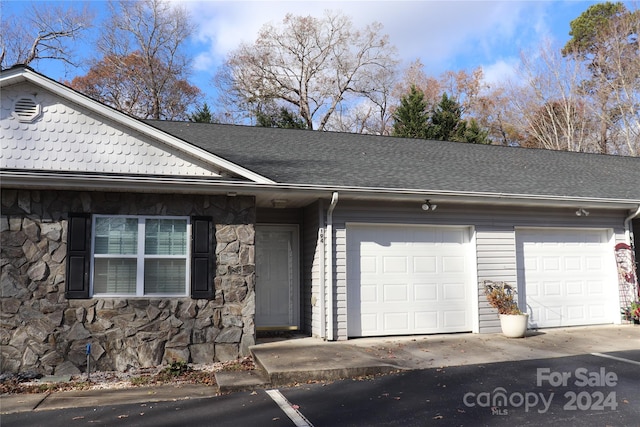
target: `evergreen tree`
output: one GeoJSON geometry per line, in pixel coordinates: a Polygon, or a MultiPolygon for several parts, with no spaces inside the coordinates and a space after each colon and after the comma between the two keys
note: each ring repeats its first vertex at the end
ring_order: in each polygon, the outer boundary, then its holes
{"type": "Polygon", "coordinates": [[[256,126],[263,127],[272,127],[290,129],[307,129],[305,121],[300,117],[291,112],[286,107],[281,107],[277,114],[271,114],[259,111],[257,114],[257,121],[256,126]]]}
{"type": "Polygon", "coordinates": [[[488,136],[488,130],[483,130],[475,119],[472,119],[468,122],[464,120],[460,122],[456,131],[456,136],[454,141],[464,142],[478,144],[491,144],[491,140],[488,136]]]}
{"type": "Polygon", "coordinates": [[[487,130],[483,130],[475,119],[468,121],[462,119],[463,109],[458,102],[444,93],[440,101],[431,111],[431,116],[426,110],[426,103],[424,99],[424,93],[412,85],[410,93],[402,97],[400,105],[394,114],[394,120],[393,135],[402,137],[474,143],[481,144],[491,144],[487,130]]]}
{"type": "Polygon", "coordinates": [[[189,119],[191,122],[204,123],[212,123],[213,121],[212,115],[206,102],[205,102],[201,108],[197,110],[192,114],[190,115],[189,119]]]}
{"type": "Polygon", "coordinates": [[[409,93],[401,98],[400,106],[396,110],[394,114],[394,122],[392,134],[394,136],[413,138],[426,138],[429,118],[426,109],[427,105],[424,98],[424,93],[412,85],[409,93]]]}
{"type": "Polygon", "coordinates": [[[452,141],[456,139],[459,124],[462,122],[462,107],[453,99],[449,98],[447,94],[443,93],[441,100],[438,105],[433,108],[429,125],[427,129],[427,138],[431,139],[452,141]]]}

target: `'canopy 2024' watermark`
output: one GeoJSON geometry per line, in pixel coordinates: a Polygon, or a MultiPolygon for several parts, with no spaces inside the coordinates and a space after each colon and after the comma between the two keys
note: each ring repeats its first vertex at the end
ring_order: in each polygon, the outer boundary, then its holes
{"type": "MultiPolygon", "coordinates": [[[[536,387],[548,389],[550,387],[575,387],[581,389],[578,391],[570,390],[558,395],[564,410],[573,411],[594,411],[615,410],[618,405],[616,398],[616,392],[610,389],[617,385],[618,375],[602,367],[597,371],[590,371],[586,368],[578,368],[573,371],[553,371],[549,368],[537,368],[536,377],[536,387]]],[[[524,408],[525,412],[535,410],[539,413],[546,413],[556,398],[556,392],[540,392],[536,391],[518,392],[508,392],[504,387],[497,387],[492,392],[466,393],[463,398],[463,403],[468,407],[483,407],[490,408],[492,415],[508,415],[510,408],[524,408]]]]}

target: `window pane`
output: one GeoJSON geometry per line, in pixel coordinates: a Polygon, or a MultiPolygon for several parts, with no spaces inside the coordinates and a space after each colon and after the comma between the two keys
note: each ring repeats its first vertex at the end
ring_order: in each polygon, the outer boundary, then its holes
{"type": "Polygon", "coordinates": [[[187,247],[187,221],[184,219],[147,219],[145,229],[145,254],[152,255],[186,255],[187,247]]]}
{"type": "Polygon", "coordinates": [[[185,295],[186,277],[186,259],[145,259],[145,269],[144,273],[145,281],[144,286],[145,294],[161,294],[168,293],[185,295]]]}
{"type": "Polygon", "coordinates": [[[138,219],[134,218],[112,218],[96,217],[95,236],[95,254],[137,254],[138,219]]]}
{"type": "Polygon", "coordinates": [[[137,263],[135,259],[114,259],[96,258],[94,265],[94,293],[99,294],[104,294],[108,293],[117,294],[136,294],[136,287],[137,263]]]}

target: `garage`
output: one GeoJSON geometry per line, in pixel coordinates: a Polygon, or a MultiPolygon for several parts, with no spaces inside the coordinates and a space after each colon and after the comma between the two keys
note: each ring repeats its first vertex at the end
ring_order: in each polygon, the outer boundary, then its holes
{"type": "Polygon", "coordinates": [[[612,323],[614,319],[614,311],[612,297],[616,295],[616,278],[613,248],[609,241],[609,232],[605,230],[531,229],[516,231],[517,240],[518,274],[521,298],[523,292],[531,326],[540,328],[612,323]]]}
{"type": "Polygon", "coordinates": [[[474,258],[470,242],[471,229],[467,227],[440,227],[405,225],[347,225],[347,334],[352,337],[459,332],[472,330],[473,297],[475,289],[474,258]]]}

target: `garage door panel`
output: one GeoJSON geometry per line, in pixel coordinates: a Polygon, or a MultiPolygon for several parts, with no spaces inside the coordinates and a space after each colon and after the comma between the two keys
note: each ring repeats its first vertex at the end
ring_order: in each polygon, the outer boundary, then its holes
{"type": "Polygon", "coordinates": [[[585,310],[587,308],[583,305],[567,305],[566,308],[567,315],[568,319],[578,321],[580,321],[586,317],[586,314],[585,310]]]}
{"type": "Polygon", "coordinates": [[[605,290],[604,283],[601,281],[588,281],[586,287],[588,291],[589,295],[590,295],[594,297],[600,297],[604,298],[606,293],[605,290]]]}
{"type": "Polygon", "coordinates": [[[561,321],[563,308],[561,305],[554,306],[552,305],[548,305],[544,306],[542,311],[544,314],[544,316],[547,320],[552,321],[561,321]]]}
{"type": "Polygon", "coordinates": [[[416,302],[438,302],[438,286],[435,284],[414,284],[414,298],[416,302]]]}
{"type": "Polygon", "coordinates": [[[383,300],[385,303],[390,302],[409,302],[409,297],[408,285],[404,284],[384,284],[383,287],[383,300]]]}
{"type": "Polygon", "coordinates": [[[566,293],[568,297],[579,297],[585,294],[587,287],[584,282],[580,281],[566,281],[566,293]]]}
{"type": "Polygon", "coordinates": [[[355,226],[347,229],[347,242],[349,262],[348,285],[348,332],[350,336],[378,336],[383,335],[470,331],[471,327],[470,314],[471,308],[469,263],[467,257],[468,239],[468,229],[456,229],[416,226],[355,226]]]}
{"type": "Polygon", "coordinates": [[[408,271],[407,267],[408,261],[405,256],[399,256],[395,257],[391,256],[386,256],[382,258],[383,272],[386,273],[405,273],[408,271]]]}
{"type": "Polygon", "coordinates": [[[539,297],[545,296],[546,297],[562,297],[562,282],[543,282],[543,295],[538,294],[539,297]]]}
{"type": "Polygon", "coordinates": [[[542,263],[536,265],[541,265],[543,269],[543,271],[547,272],[552,271],[560,271],[560,268],[561,260],[556,257],[546,257],[542,258],[542,263]]]}
{"type": "Polygon", "coordinates": [[[607,283],[615,283],[615,278],[608,260],[613,261],[613,253],[608,244],[607,232],[603,230],[578,230],[558,229],[553,231],[533,230],[518,231],[517,236],[518,260],[525,267],[520,272],[520,279],[523,283],[527,308],[531,315],[530,320],[534,326],[541,327],[570,326],[612,322],[607,313],[607,305],[612,297],[607,290],[607,283]]]}
{"type": "Polygon", "coordinates": [[[415,329],[426,330],[432,330],[438,328],[438,312],[434,310],[430,311],[420,311],[414,313],[415,325],[415,329]]]}
{"type": "Polygon", "coordinates": [[[442,273],[464,273],[466,269],[465,258],[460,256],[450,257],[452,256],[442,256],[442,273]]]}
{"type": "Polygon", "coordinates": [[[464,283],[460,283],[456,284],[443,284],[443,294],[444,300],[448,302],[453,301],[466,301],[467,297],[466,287],[464,283]]]}
{"type": "Polygon", "coordinates": [[[413,273],[437,273],[437,257],[435,256],[428,257],[424,256],[413,256],[413,273]]]}
{"type": "Polygon", "coordinates": [[[375,284],[362,284],[360,292],[360,298],[363,303],[378,303],[378,286],[375,284]]]}
{"type": "Polygon", "coordinates": [[[377,258],[374,256],[362,256],[361,259],[360,268],[360,272],[363,273],[370,273],[374,274],[378,272],[377,265],[377,258]]]}
{"type": "Polygon", "coordinates": [[[409,322],[409,314],[405,312],[396,312],[394,313],[383,313],[383,329],[389,331],[405,331],[410,327],[409,322]]]}
{"type": "Polygon", "coordinates": [[[361,326],[362,330],[376,330],[379,328],[378,323],[378,315],[376,314],[363,314],[361,317],[361,326]]]}
{"type": "Polygon", "coordinates": [[[583,260],[583,258],[574,256],[567,256],[564,261],[565,261],[565,271],[578,272],[584,271],[583,260]]]}
{"type": "Polygon", "coordinates": [[[468,314],[463,311],[449,311],[443,313],[443,326],[446,328],[461,328],[465,326],[467,320],[468,314]]]}
{"type": "Polygon", "coordinates": [[[585,270],[588,271],[601,271],[603,268],[603,262],[602,258],[598,257],[586,257],[585,260],[585,270]]]}

